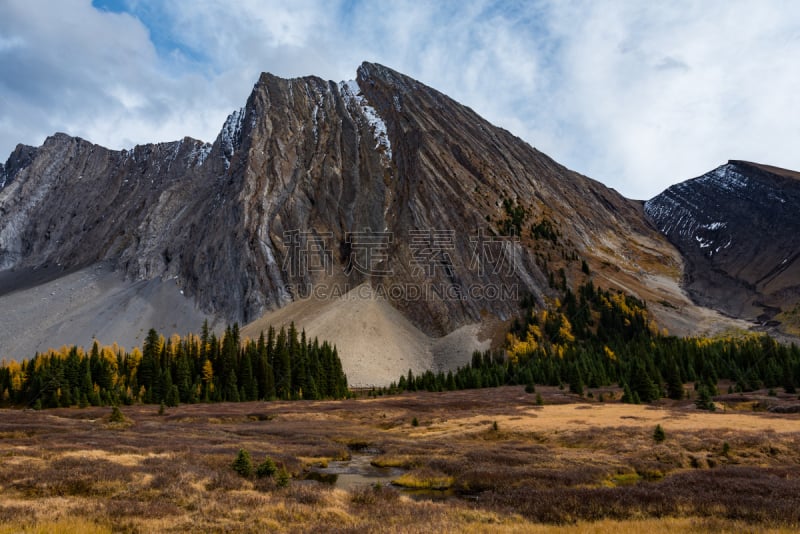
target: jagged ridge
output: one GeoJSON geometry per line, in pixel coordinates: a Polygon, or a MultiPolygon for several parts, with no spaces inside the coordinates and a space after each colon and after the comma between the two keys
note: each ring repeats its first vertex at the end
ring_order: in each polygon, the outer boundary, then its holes
{"type": "MultiPolygon", "coordinates": [[[[529,241],[513,245],[513,272],[478,272],[472,267],[474,246],[470,239],[477,231],[500,234],[505,200],[526,210],[525,226],[545,218],[561,229],[565,245],[588,259],[607,282],[623,280],[625,288],[635,287],[646,268],[675,261],[660,235],[643,219],[641,204],[628,200],[599,183],[572,172],[504,130],[493,126],[469,109],[417,81],[380,65],[365,63],[359,67],[355,84],[329,82],[313,76],[288,80],[262,73],[244,107],[230,115],[213,145],[192,139],[136,147],[129,151],[113,151],[58,133],[38,148],[20,147],[3,167],[8,184],[0,191],[0,269],[22,268],[56,264],[71,269],[104,260],[134,279],[170,278],[207,310],[232,320],[249,321],[298,297],[290,288],[312,283],[370,284],[376,287],[408,284],[465,288],[495,284],[513,285],[540,302],[549,291],[548,280],[529,241]],[[343,274],[351,254],[347,233],[368,229],[396,235],[387,252],[392,261],[392,275],[343,274]],[[328,236],[331,272],[287,272],[286,261],[291,245],[286,237],[292,230],[328,236]],[[412,230],[454,230],[449,269],[436,269],[422,276],[414,268],[412,230]]],[[[428,333],[440,335],[491,316],[506,320],[519,311],[516,301],[479,299],[467,298],[392,299],[392,304],[428,333]]]]}

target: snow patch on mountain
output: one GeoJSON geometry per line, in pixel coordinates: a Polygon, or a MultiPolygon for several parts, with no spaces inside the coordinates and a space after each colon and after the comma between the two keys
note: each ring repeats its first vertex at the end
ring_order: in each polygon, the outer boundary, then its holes
{"type": "Polygon", "coordinates": [[[188,163],[194,162],[194,166],[197,167],[202,166],[205,161],[210,153],[213,146],[211,143],[204,143],[194,147],[190,153],[187,158],[188,163]]]}
{"type": "Polygon", "coordinates": [[[705,239],[700,236],[695,236],[695,241],[697,241],[698,242],[701,249],[710,247],[714,243],[711,241],[709,241],[705,239]]]}
{"type": "Polygon", "coordinates": [[[220,136],[220,142],[222,150],[222,155],[225,161],[225,168],[228,169],[232,158],[236,150],[241,146],[242,138],[242,130],[244,115],[244,108],[240,108],[229,115],[224,124],[220,136]]]}
{"type": "Polygon", "coordinates": [[[375,109],[367,101],[361,92],[356,80],[342,81],[339,84],[340,91],[346,102],[355,104],[361,111],[372,131],[376,142],[374,149],[382,151],[388,160],[392,159],[391,143],[388,136],[386,124],[375,109]]]}
{"type": "Polygon", "coordinates": [[[734,165],[727,164],[720,167],[698,179],[699,183],[711,185],[728,192],[737,192],[748,188],[750,184],[749,178],[741,174],[734,165]]]}
{"type": "Polygon", "coordinates": [[[733,241],[726,229],[729,223],[715,219],[716,206],[708,205],[709,199],[719,196],[733,195],[740,196],[748,186],[748,179],[726,165],[719,168],[691,182],[685,182],[672,187],[657,197],[646,202],[644,206],[645,213],[656,225],[663,234],[687,243],[693,243],[705,254],[710,257],[731,246],[733,241]],[[708,191],[717,192],[706,196],[697,196],[697,185],[708,191]]]}

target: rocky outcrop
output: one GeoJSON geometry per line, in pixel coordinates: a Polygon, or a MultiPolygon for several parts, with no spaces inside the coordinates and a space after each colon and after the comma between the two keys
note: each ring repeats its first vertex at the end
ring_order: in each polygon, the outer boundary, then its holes
{"type": "Polygon", "coordinates": [[[550,291],[544,261],[548,254],[537,250],[530,226],[545,222],[558,230],[563,248],[559,254],[578,253],[600,270],[628,273],[627,288],[643,277],[645,266],[673,262],[665,241],[644,218],[641,206],[597,182],[568,170],[503,129],[493,126],[469,109],[417,81],[377,64],[363,63],[355,81],[336,83],[313,77],[283,79],[263,73],[244,107],[230,115],[213,145],[189,138],[116,152],[61,133],[47,139],[40,148],[19,147],[2,169],[5,185],[0,192],[0,269],[36,268],[46,265],[72,269],[104,261],[133,279],[171,279],[207,311],[244,323],[298,298],[307,287],[351,288],[367,282],[428,334],[440,335],[491,315],[504,320],[519,311],[517,299],[486,295],[486,287],[541,299],[550,291]],[[517,210],[521,241],[505,240],[513,210],[517,210]]]}
{"type": "Polygon", "coordinates": [[[702,305],[717,308],[733,316],[769,322],[781,311],[791,310],[800,298],[800,174],[783,169],[741,161],[731,161],[704,175],[674,186],[645,204],[645,212],[674,245],[680,250],[686,261],[685,284],[693,298],[702,305]]]}

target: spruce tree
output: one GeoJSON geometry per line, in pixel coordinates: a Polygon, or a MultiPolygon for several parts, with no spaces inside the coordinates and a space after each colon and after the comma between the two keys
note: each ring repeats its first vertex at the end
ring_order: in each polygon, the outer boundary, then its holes
{"type": "Polygon", "coordinates": [[[241,448],[238,453],[237,456],[232,465],[233,470],[241,476],[244,477],[250,477],[253,473],[253,468],[251,458],[249,452],[245,449],[241,448]]]}
{"type": "Polygon", "coordinates": [[[666,377],[667,391],[668,397],[675,400],[680,400],[684,398],[685,394],[683,385],[677,365],[673,363],[672,365],[668,365],[666,377]]]}
{"type": "Polygon", "coordinates": [[[698,408],[704,410],[715,411],[715,406],[713,400],[710,393],[708,389],[705,385],[701,385],[698,391],[698,397],[695,403],[698,408]]]}
{"type": "Polygon", "coordinates": [[[268,455],[264,461],[257,466],[256,471],[256,476],[260,478],[271,477],[276,473],[278,469],[276,465],[272,459],[268,455]]]}

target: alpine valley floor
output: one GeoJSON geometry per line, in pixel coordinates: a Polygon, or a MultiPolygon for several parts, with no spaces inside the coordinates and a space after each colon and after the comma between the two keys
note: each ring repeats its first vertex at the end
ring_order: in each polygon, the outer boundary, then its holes
{"type": "Polygon", "coordinates": [[[250,532],[280,531],[293,532],[722,532],[726,531],[795,532],[800,524],[800,418],[797,395],[761,392],[716,396],[717,412],[698,411],[691,400],[635,405],[596,400],[621,394],[613,388],[592,390],[592,397],[579,397],[551,387],[536,386],[543,405],[519,386],[443,393],[406,393],[401,395],[326,402],[303,401],[180,405],[159,416],[156,405],[123,406],[124,422],[110,423],[110,409],[0,410],[0,532],[161,532],[165,531],[250,532]],[[428,490],[420,497],[391,484],[343,489],[304,478],[310,469],[360,454],[366,448],[374,454],[373,465],[396,467],[403,486],[428,490]],[[249,451],[255,464],[268,455],[292,475],[287,487],[279,487],[273,478],[242,478],[233,471],[232,462],[241,448],[249,451]],[[657,424],[666,432],[662,443],[653,438],[657,424]]]}

